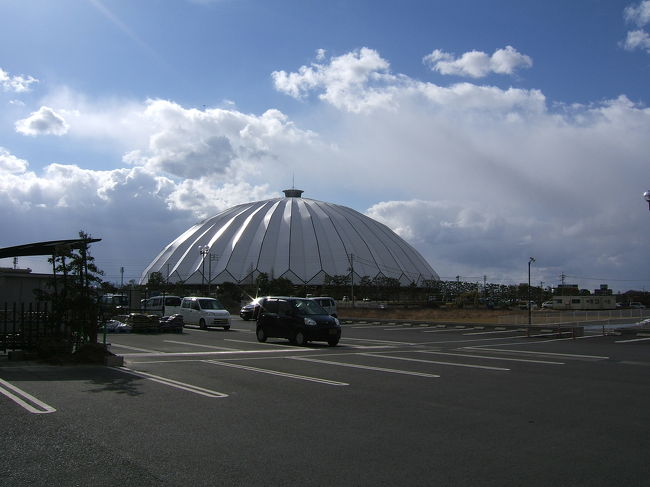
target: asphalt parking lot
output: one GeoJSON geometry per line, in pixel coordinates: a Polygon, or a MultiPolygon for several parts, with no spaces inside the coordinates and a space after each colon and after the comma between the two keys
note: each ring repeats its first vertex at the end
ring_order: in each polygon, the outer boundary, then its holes
{"type": "Polygon", "coordinates": [[[279,338],[257,343],[253,323],[235,320],[230,331],[186,328],[182,334],[110,334],[111,351],[125,357],[125,367],[54,366],[25,362],[0,362],[0,424],[2,428],[0,474],[7,485],[368,485],[420,485],[643,486],[650,484],[650,422],[650,341],[644,337],[587,335],[577,339],[548,336],[526,337],[525,331],[456,327],[354,324],[344,326],[342,340],[337,348],[318,343],[298,348],[279,338]]]}

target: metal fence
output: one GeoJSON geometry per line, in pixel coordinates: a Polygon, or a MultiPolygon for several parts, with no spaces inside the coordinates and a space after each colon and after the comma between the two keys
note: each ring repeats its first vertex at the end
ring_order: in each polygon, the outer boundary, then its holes
{"type": "MultiPolygon", "coordinates": [[[[634,323],[650,317],[650,309],[623,309],[621,310],[565,311],[533,311],[531,314],[531,324],[544,325],[567,323],[634,323]]],[[[521,313],[523,314],[509,315],[504,315],[499,317],[499,324],[512,324],[521,325],[528,324],[528,312],[521,313]]]]}
{"type": "Polygon", "coordinates": [[[63,346],[71,346],[75,338],[65,320],[55,320],[51,309],[47,303],[28,304],[20,303],[5,303],[0,304],[0,354],[21,350],[28,352],[37,350],[46,342],[51,345],[57,342],[63,346]]]}

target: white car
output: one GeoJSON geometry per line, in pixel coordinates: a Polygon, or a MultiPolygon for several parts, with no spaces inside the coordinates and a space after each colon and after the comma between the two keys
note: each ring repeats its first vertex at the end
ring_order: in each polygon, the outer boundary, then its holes
{"type": "Polygon", "coordinates": [[[231,323],[231,315],[216,298],[205,297],[184,297],[181,302],[180,313],[183,317],[184,325],[197,325],[203,329],[210,327],[221,327],[225,330],[229,330],[231,323]]]}

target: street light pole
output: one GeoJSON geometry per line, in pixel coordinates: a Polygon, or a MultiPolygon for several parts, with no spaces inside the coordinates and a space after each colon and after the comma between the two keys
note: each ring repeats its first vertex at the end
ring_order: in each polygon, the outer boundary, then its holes
{"type": "Polygon", "coordinates": [[[200,246],[198,247],[200,254],[202,258],[202,270],[201,274],[202,276],[201,289],[202,293],[205,285],[205,259],[208,254],[210,249],[209,245],[204,245],[206,246],[200,246]]]}
{"type": "Polygon", "coordinates": [[[531,297],[531,265],[534,261],[535,263],[535,258],[531,257],[530,258],[528,262],[528,325],[532,325],[532,318],[531,297]]]}
{"type": "Polygon", "coordinates": [[[644,192],[643,196],[646,201],[647,201],[649,206],[649,211],[650,209],[650,190],[649,190],[645,192],[644,192]]]}

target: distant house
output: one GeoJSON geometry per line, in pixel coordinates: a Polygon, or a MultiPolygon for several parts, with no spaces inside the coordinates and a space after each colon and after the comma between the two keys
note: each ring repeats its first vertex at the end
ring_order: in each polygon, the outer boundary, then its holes
{"type": "Polygon", "coordinates": [[[553,299],[552,309],[557,310],[599,310],[616,309],[616,300],[614,296],[594,295],[589,295],[585,296],[555,296],[553,299]]]}
{"type": "Polygon", "coordinates": [[[4,308],[5,304],[12,306],[14,302],[19,305],[24,303],[26,307],[37,302],[34,290],[39,290],[46,291],[48,284],[52,278],[52,274],[47,274],[33,273],[30,268],[23,269],[5,268],[0,266],[0,308],[4,308]]]}

